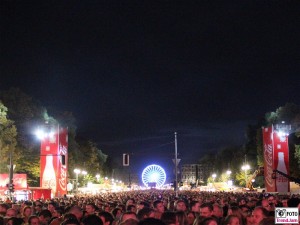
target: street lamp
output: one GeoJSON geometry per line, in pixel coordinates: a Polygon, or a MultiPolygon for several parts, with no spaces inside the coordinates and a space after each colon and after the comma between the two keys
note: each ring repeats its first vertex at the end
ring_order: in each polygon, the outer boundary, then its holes
{"type": "Polygon", "coordinates": [[[212,173],[213,183],[217,175],[214,173],[213,175],[212,173]]]}
{"type": "Polygon", "coordinates": [[[82,172],[81,171],[80,169],[74,169],[74,173],[76,174],[76,194],[78,191],[78,174],[82,172]]]}
{"type": "Polygon", "coordinates": [[[246,171],[245,172],[245,186],[247,189],[247,172],[250,168],[251,167],[247,164],[246,164],[242,166],[242,170],[246,171]]]}
{"type": "Polygon", "coordinates": [[[232,171],[231,170],[227,170],[226,175],[227,173],[228,178],[227,183],[230,188],[232,185],[232,180],[230,180],[230,178],[232,171]]]}
{"type": "Polygon", "coordinates": [[[98,183],[100,180],[100,174],[97,174],[96,177],[98,183]]]}

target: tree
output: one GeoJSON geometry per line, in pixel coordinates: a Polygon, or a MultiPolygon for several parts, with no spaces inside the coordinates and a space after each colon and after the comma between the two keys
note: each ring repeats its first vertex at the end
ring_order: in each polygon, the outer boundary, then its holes
{"type": "Polygon", "coordinates": [[[2,91],[0,94],[0,98],[7,107],[7,114],[10,119],[14,121],[18,131],[16,137],[17,141],[16,146],[16,156],[18,156],[14,161],[17,165],[14,172],[22,173],[26,173],[30,185],[39,183],[39,155],[40,143],[36,140],[34,135],[31,131],[43,120],[43,116],[44,108],[40,106],[29,96],[17,88],[12,88],[7,91],[2,91]]]}
{"type": "Polygon", "coordinates": [[[6,173],[8,172],[7,165],[9,165],[10,161],[10,157],[12,154],[12,159],[14,164],[16,164],[17,159],[21,156],[20,155],[16,150],[16,143],[17,130],[15,124],[14,126],[14,121],[7,119],[7,107],[4,106],[2,102],[0,102],[0,172],[2,173],[6,173]]]}
{"type": "Polygon", "coordinates": [[[242,171],[237,173],[235,179],[236,177],[236,182],[240,185],[238,186],[246,187],[246,178],[248,182],[248,180],[250,176],[250,175],[249,171],[242,171]]]}
{"type": "Polygon", "coordinates": [[[76,120],[71,112],[64,111],[60,111],[54,108],[47,109],[41,105],[30,96],[26,94],[17,88],[12,88],[7,91],[0,91],[0,100],[4,101],[0,106],[1,113],[0,142],[0,151],[1,161],[0,169],[5,172],[8,158],[7,152],[13,149],[14,162],[17,166],[15,172],[26,173],[29,185],[32,186],[39,186],[40,166],[40,141],[37,141],[35,134],[31,132],[46,121],[50,124],[58,124],[62,127],[68,128],[68,175],[73,174],[73,170],[84,161],[89,172],[94,174],[99,173],[106,174],[110,173],[112,166],[111,160],[108,160],[108,156],[101,151],[93,141],[82,141],[79,145],[76,134],[76,120]]]}

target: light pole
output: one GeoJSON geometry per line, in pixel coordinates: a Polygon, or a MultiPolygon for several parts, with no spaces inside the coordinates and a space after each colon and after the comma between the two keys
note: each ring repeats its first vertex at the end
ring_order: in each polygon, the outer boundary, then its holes
{"type": "Polygon", "coordinates": [[[227,173],[228,178],[227,183],[230,188],[232,185],[232,180],[230,180],[231,172],[232,174],[231,170],[227,170],[226,175],[227,173]]]}
{"type": "Polygon", "coordinates": [[[100,181],[100,174],[96,174],[97,183],[98,182],[100,181]]]}
{"type": "Polygon", "coordinates": [[[80,169],[74,169],[74,173],[76,174],[76,195],[78,192],[78,174],[82,172],[81,171],[80,169]]]}
{"type": "Polygon", "coordinates": [[[178,197],[178,170],[177,165],[178,167],[177,151],[177,132],[175,132],[175,182],[174,186],[175,192],[175,196],[178,197]]]}
{"type": "Polygon", "coordinates": [[[217,175],[214,173],[213,175],[212,173],[213,182],[213,184],[217,175]]]}
{"type": "Polygon", "coordinates": [[[246,171],[245,172],[245,186],[247,189],[247,172],[250,168],[251,167],[247,164],[246,164],[242,166],[242,170],[246,171]]]}

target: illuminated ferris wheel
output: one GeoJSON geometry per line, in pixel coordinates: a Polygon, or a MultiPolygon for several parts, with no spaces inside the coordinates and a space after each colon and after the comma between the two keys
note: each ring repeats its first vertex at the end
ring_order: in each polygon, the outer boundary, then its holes
{"type": "Polygon", "coordinates": [[[156,165],[152,164],[154,165],[150,165],[145,168],[142,173],[142,182],[143,182],[145,186],[153,186],[154,183],[156,187],[160,187],[165,183],[166,179],[166,174],[164,170],[161,166],[156,165]]]}

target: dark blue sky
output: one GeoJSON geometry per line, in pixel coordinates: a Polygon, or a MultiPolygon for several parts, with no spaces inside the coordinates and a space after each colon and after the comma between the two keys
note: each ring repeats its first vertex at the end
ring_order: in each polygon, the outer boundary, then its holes
{"type": "Polygon", "coordinates": [[[272,111],[288,102],[299,104],[300,73],[300,15],[300,1],[281,1],[185,1],[175,3],[171,1],[61,1],[29,2],[10,0],[3,0],[1,4],[1,53],[0,70],[1,74],[0,89],[6,89],[15,85],[47,106],[72,111],[77,119],[79,133],[96,141],[103,152],[118,157],[120,162],[122,152],[130,152],[134,155],[131,162],[142,167],[146,164],[158,161],[170,165],[175,144],[166,144],[174,141],[174,132],[178,131],[178,150],[182,163],[193,162],[206,152],[215,151],[223,147],[244,143],[244,134],[247,124],[254,123],[268,111],[272,111]]]}

